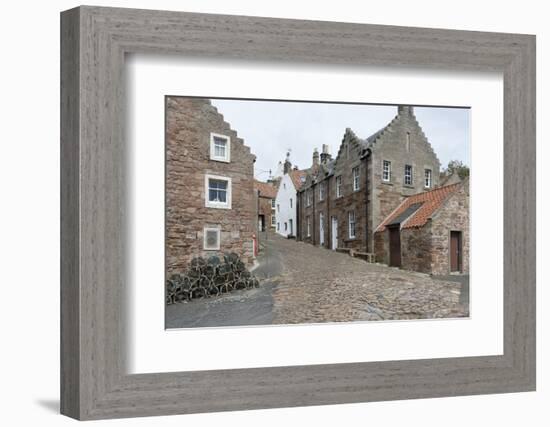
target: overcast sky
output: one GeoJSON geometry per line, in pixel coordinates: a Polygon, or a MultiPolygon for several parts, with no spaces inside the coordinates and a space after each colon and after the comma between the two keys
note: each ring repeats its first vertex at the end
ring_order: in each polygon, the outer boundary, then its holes
{"type": "MultiPolygon", "coordinates": [[[[336,155],[346,127],[350,127],[359,138],[366,138],[389,123],[397,113],[397,106],[359,105],[317,103],[229,100],[212,99],[212,104],[216,106],[225,119],[251,149],[256,156],[255,177],[265,181],[269,176],[269,170],[275,173],[279,161],[283,161],[287,150],[291,150],[291,162],[301,168],[311,167],[313,148],[321,149],[323,144],[329,145],[332,155],[336,155]]],[[[446,166],[450,160],[459,160],[468,165],[470,164],[470,144],[469,109],[453,108],[415,107],[415,114],[442,165],[446,166]]]]}

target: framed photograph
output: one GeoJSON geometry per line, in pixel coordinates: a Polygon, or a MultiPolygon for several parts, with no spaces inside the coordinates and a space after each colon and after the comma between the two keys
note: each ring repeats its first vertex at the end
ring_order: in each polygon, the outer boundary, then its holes
{"type": "Polygon", "coordinates": [[[61,412],[81,420],[527,391],[535,388],[535,36],[82,6],[61,14],[61,412]]]}

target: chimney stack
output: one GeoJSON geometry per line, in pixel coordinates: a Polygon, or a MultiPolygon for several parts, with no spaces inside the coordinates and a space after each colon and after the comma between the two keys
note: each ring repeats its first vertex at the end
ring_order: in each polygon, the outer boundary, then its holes
{"type": "Polygon", "coordinates": [[[398,114],[401,115],[413,115],[414,113],[413,106],[409,106],[399,105],[398,108],[398,114]]]}
{"type": "Polygon", "coordinates": [[[319,164],[319,153],[317,148],[315,148],[313,152],[313,156],[312,163],[313,166],[318,166],[319,164]]]}
{"type": "Polygon", "coordinates": [[[329,151],[329,147],[327,144],[323,144],[322,147],[322,152],[320,156],[321,163],[324,164],[331,160],[331,156],[329,151]]]}
{"type": "Polygon", "coordinates": [[[284,174],[288,174],[290,172],[292,165],[288,158],[287,158],[284,163],[283,168],[283,172],[284,174]]]}

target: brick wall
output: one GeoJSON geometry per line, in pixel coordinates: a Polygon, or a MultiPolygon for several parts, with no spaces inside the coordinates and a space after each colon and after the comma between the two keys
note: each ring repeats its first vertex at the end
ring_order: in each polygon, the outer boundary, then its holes
{"type": "Polygon", "coordinates": [[[167,97],[166,102],[166,266],[167,274],[184,270],[190,260],[195,256],[206,256],[231,251],[237,252],[247,262],[251,262],[253,257],[252,236],[257,226],[257,203],[253,183],[253,165],[255,157],[251,152],[209,100],[180,97],[167,97]],[[232,209],[220,209],[205,207],[205,173],[232,178],[232,209]],[[230,163],[210,160],[210,132],[229,136],[231,141],[230,163]],[[221,251],[204,251],[203,246],[203,230],[205,226],[219,227],[221,231],[221,251]]]}

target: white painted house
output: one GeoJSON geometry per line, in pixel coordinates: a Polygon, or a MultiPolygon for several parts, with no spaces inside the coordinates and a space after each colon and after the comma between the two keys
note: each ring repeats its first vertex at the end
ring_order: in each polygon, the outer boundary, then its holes
{"type": "Polygon", "coordinates": [[[276,232],[283,236],[296,236],[297,218],[297,211],[296,207],[297,197],[297,189],[302,185],[305,180],[306,175],[306,171],[291,169],[290,163],[285,162],[285,172],[281,179],[275,201],[276,232]]]}

